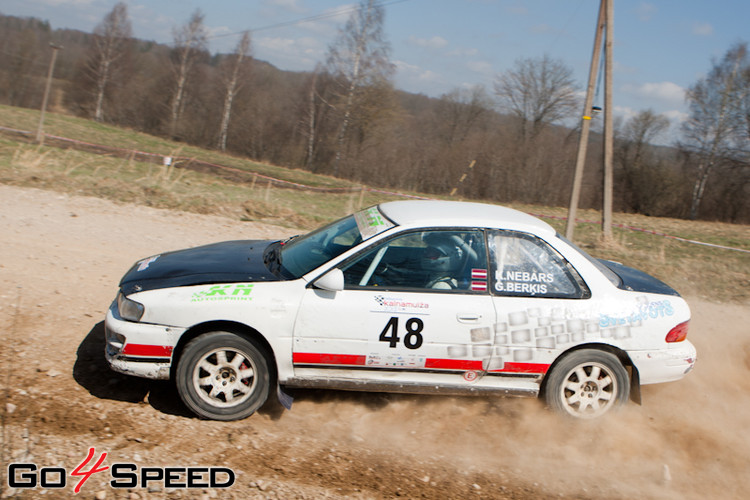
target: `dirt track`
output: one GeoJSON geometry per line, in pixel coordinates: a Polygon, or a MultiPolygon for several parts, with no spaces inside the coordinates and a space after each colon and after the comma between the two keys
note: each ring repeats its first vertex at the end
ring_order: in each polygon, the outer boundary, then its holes
{"type": "MultiPolygon", "coordinates": [[[[551,415],[535,400],[403,396],[298,390],[291,413],[270,402],[251,418],[230,424],[193,419],[168,384],[136,380],[110,372],[103,361],[102,321],[122,273],[138,258],[168,250],[228,239],[283,237],[291,231],[271,226],[165,211],[37,190],[0,186],[0,375],[2,379],[2,495],[23,498],[57,498],[60,491],[8,489],[6,474],[10,461],[64,467],[70,473],[85,457],[90,446],[108,454],[105,465],[133,461],[141,467],[172,466],[225,466],[237,473],[236,483],[227,490],[138,489],[116,490],[109,487],[109,474],[95,473],[82,488],[79,498],[353,498],[666,498],[748,498],[750,485],[750,307],[707,303],[688,299],[694,311],[689,336],[699,350],[696,370],[681,382],[643,388],[644,406],[629,405],[620,413],[592,423],[572,423],[551,415]]],[[[65,492],[71,493],[76,482],[70,477],[65,492]]]]}

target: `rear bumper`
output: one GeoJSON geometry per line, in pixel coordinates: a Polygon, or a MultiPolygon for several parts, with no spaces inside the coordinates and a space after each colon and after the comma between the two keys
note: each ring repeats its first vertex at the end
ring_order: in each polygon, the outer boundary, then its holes
{"type": "Polygon", "coordinates": [[[105,320],[105,356],[112,370],[124,374],[153,379],[169,379],[170,373],[173,349],[185,329],[158,325],[131,322],[121,319],[117,312],[117,306],[114,302],[107,313],[105,320]]]}
{"type": "Polygon", "coordinates": [[[631,360],[638,370],[641,385],[674,381],[683,378],[694,366],[696,359],[696,348],[686,340],[665,349],[646,351],[628,351],[631,360]]]}

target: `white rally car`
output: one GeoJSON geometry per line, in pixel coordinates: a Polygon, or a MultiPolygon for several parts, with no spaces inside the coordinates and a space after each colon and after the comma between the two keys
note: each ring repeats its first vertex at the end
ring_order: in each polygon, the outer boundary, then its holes
{"type": "Polygon", "coordinates": [[[688,305],[672,288],[644,273],[614,262],[595,260],[538,219],[511,209],[483,204],[434,201],[396,201],[366,209],[307,234],[284,241],[231,241],[156,255],[137,262],[122,279],[119,292],[106,317],[106,359],[117,372],[155,379],[174,379],[181,398],[192,411],[204,418],[231,420],[247,417],[264,404],[272,388],[286,405],[291,404],[284,387],[420,393],[541,395],[552,409],[578,417],[596,417],[631,398],[640,403],[640,384],[675,381],[693,369],[697,351],[686,338],[690,313],[688,305]]]}

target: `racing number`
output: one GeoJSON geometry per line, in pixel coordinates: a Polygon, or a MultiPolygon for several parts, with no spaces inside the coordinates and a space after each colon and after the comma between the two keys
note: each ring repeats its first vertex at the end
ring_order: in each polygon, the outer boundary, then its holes
{"type": "MultiPolygon", "coordinates": [[[[422,346],[423,340],[422,331],[424,327],[423,321],[419,318],[409,318],[405,325],[407,334],[403,337],[404,346],[409,349],[417,349],[422,346]]],[[[382,342],[388,342],[390,348],[396,348],[401,339],[398,335],[398,327],[399,317],[391,317],[380,334],[379,339],[382,342]]]]}

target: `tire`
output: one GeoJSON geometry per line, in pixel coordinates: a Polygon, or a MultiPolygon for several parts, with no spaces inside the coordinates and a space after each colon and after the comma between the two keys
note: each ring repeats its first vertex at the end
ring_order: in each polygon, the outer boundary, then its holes
{"type": "Polygon", "coordinates": [[[596,418],[622,405],[627,401],[630,389],[630,382],[628,374],[620,360],[612,353],[595,349],[582,349],[571,353],[562,358],[547,377],[544,396],[549,407],[561,414],[584,419],[596,418]]]}
{"type": "Polygon", "coordinates": [[[264,404],[269,394],[270,380],[268,364],[264,351],[253,340],[228,332],[211,332],[200,335],[186,345],[178,362],[175,377],[179,395],[188,408],[202,418],[225,421],[238,420],[250,416],[264,404]]]}

